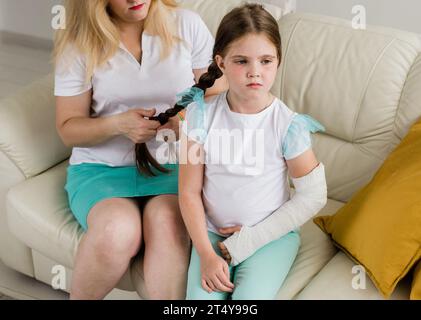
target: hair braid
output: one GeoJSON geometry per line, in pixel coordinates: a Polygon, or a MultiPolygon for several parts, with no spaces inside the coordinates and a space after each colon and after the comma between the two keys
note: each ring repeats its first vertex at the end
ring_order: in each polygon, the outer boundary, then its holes
{"type": "MultiPolygon", "coordinates": [[[[135,145],[136,166],[140,172],[150,176],[155,176],[152,170],[151,165],[160,172],[169,173],[168,169],[162,167],[151,155],[145,143],[141,143],[135,145]]],[[[213,86],[216,80],[224,75],[214,60],[208,68],[208,71],[201,76],[198,83],[193,86],[202,90],[205,94],[207,89],[213,86]]],[[[167,123],[170,118],[176,116],[181,111],[190,103],[193,102],[188,95],[184,95],[177,104],[173,107],[158,115],[150,118],[150,120],[159,121],[162,126],[167,123]]]]}

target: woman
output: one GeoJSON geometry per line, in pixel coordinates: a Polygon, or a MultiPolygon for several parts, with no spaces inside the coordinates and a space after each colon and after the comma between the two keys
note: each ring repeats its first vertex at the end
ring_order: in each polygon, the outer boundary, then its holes
{"type": "MultiPolygon", "coordinates": [[[[56,71],[55,88],[57,129],[64,143],[73,148],[66,184],[70,207],[73,214],[85,231],[76,256],[70,294],[70,299],[102,299],[114,288],[141,247],[144,252],[144,267],[145,286],[151,299],[182,299],[185,295],[186,277],[190,248],[190,242],[179,210],[177,194],[177,166],[174,161],[178,144],[166,142],[161,133],[169,129],[179,132],[178,117],[174,117],[163,126],[149,118],[173,106],[177,99],[175,95],[194,84],[207,69],[212,55],[213,38],[198,14],[177,8],[175,0],[101,0],[79,1],[68,0],[66,4],[67,28],[58,33],[55,45],[56,71]],[[155,176],[142,175],[135,168],[134,144],[146,143],[151,154],[169,173],[157,172],[155,176]]],[[[219,81],[207,95],[213,95],[225,90],[225,81],[219,81]]]]}

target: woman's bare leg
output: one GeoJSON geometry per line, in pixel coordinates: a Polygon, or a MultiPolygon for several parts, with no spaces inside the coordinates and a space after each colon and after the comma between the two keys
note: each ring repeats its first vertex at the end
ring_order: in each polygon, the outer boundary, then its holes
{"type": "Polygon", "coordinates": [[[131,258],[137,254],[141,244],[141,215],[136,200],[132,199],[118,198],[103,200],[93,207],[88,216],[88,232],[83,236],[78,248],[74,268],[70,294],[70,299],[103,299],[115,286],[123,275],[129,265],[131,258]]]}
{"type": "Polygon", "coordinates": [[[190,254],[190,239],[184,224],[182,218],[178,203],[178,197],[175,195],[162,195],[154,197],[146,203],[143,213],[144,261],[144,275],[146,288],[151,299],[184,299],[186,292],[186,282],[188,266],[190,254]]]}

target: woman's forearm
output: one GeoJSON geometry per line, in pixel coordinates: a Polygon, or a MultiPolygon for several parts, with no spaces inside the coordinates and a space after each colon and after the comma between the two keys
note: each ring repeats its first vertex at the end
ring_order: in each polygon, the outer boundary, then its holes
{"type": "Polygon", "coordinates": [[[78,118],[71,118],[62,125],[59,131],[61,137],[66,146],[73,147],[90,147],[104,142],[120,134],[114,115],[109,117],[91,118],[82,117],[78,118]]]}
{"type": "Polygon", "coordinates": [[[180,192],[180,207],[185,224],[193,243],[193,244],[200,257],[215,253],[209,240],[207,230],[205,215],[203,203],[200,195],[184,194],[180,192]]]}

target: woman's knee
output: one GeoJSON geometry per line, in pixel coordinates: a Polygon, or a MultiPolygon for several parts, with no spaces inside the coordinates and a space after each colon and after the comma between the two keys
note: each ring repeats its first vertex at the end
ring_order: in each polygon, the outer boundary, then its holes
{"type": "Polygon", "coordinates": [[[190,239],[186,228],[184,224],[178,204],[177,196],[173,196],[171,197],[163,197],[152,199],[153,202],[147,204],[144,213],[144,222],[145,242],[154,239],[158,239],[162,242],[168,243],[172,243],[177,246],[186,247],[189,251],[190,247],[190,239]]]}
{"type": "Polygon", "coordinates": [[[95,249],[95,253],[104,257],[108,257],[112,258],[124,255],[132,257],[137,253],[140,247],[141,239],[141,223],[140,212],[134,200],[126,199],[120,199],[116,198],[107,200],[94,207],[90,214],[88,221],[88,230],[87,234],[92,240],[93,245],[95,249]]]}

